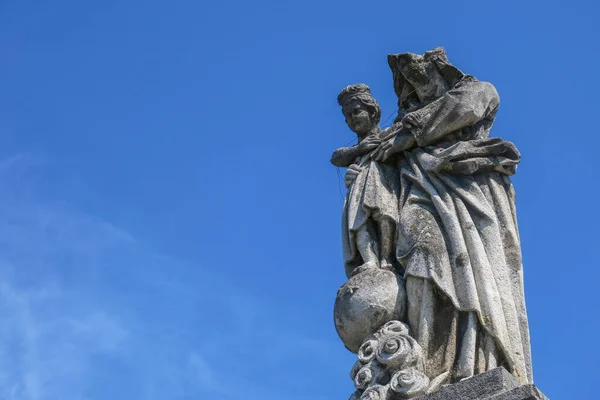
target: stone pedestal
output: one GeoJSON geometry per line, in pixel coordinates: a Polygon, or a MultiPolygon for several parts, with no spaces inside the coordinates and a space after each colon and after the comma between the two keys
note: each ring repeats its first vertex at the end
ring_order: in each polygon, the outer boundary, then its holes
{"type": "Polygon", "coordinates": [[[503,368],[497,368],[488,372],[454,384],[442,387],[439,391],[425,396],[414,398],[414,400],[549,400],[532,384],[522,385],[508,372],[503,368]]]}

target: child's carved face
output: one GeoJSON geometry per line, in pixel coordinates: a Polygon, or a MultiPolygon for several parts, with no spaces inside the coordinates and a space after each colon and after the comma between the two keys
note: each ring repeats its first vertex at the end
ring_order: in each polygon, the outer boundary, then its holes
{"type": "Polygon", "coordinates": [[[376,123],[367,106],[365,106],[363,102],[356,98],[351,98],[343,105],[342,110],[347,124],[349,128],[360,136],[364,136],[369,134],[376,123]]]}

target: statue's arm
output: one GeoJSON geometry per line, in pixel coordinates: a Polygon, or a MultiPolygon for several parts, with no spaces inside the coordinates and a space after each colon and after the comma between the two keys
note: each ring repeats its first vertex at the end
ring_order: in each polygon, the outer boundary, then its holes
{"type": "Polygon", "coordinates": [[[409,126],[418,146],[426,146],[442,139],[448,134],[464,127],[471,126],[485,118],[493,117],[499,105],[499,96],[494,86],[488,82],[471,81],[463,84],[447,92],[443,96],[417,111],[407,114],[402,121],[405,126],[409,126]]]}
{"type": "Polygon", "coordinates": [[[410,149],[415,146],[415,139],[409,129],[403,127],[402,123],[396,123],[384,132],[383,142],[373,153],[373,159],[384,162],[388,160],[388,158],[394,155],[410,149]]]}
{"type": "Polygon", "coordinates": [[[343,147],[335,150],[331,158],[331,163],[336,166],[341,167],[347,167],[354,163],[357,158],[362,156],[377,148],[382,143],[382,138],[375,134],[362,139],[358,145],[350,147],[343,147]]]}
{"type": "Polygon", "coordinates": [[[330,161],[334,165],[338,167],[347,167],[351,165],[357,157],[363,156],[364,152],[361,152],[358,145],[350,147],[343,147],[339,148],[334,151],[330,161]]]}

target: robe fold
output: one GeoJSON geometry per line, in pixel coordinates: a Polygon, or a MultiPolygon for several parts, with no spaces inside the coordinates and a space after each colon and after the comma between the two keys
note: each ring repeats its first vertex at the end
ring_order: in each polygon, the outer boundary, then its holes
{"type": "MultiPolygon", "coordinates": [[[[398,220],[398,199],[400,192],[398,174],[395,165],[389,165],[372,160],[369,154],[358,161],[361,171],[349,188],[344,203],[342,219],[342,240],[344,260],[346,274],[349,278],[353,270],[363,263],[357,245],[357,236],[360,229],[369,225],[374,225],[385,218],[396,225],[398,220]]],[[[377,231],[374,226],[370,226],[373,236],[376,237],[377,231]]],[[[374,250],[379,252],[379,247],[374,250]]]]}
{"type": "Polygon", "coordinates": [[[411,130],[419,146],[397,157],[396,169],[399,179],[397,243],[396,252],[404,273],[408,296],[408,322],[412,334],[422,347],[427,359],[426,374],[432,378],[447,373],[452,382],[503,365],[523,382],[532,382],[531,359],[528,324],[524,299],[522,263],[515,209],[515,195],[509,176],[515,173],[520,156],[514,145],[501,139],[488,137],[499,102],[498,94],[492,85],[468,76],[437,100],[412,113],[416,124],[411,130]]]}

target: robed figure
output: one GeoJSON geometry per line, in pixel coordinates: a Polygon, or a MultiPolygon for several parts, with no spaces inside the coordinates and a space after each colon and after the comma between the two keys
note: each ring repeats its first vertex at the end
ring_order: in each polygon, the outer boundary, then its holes
{"type": "Polygon", "coordinates": [[[398,96],[400,132],[395,138],[383,144],[378,156],[383,161],[395,160],[400,180],[399,213],[396,247],[396,254],[405,278],[408,301],[408,323],[412,334],[425,351],[427,361],[426,372],[432,379],[447,374],[449,380],[456,381],[503,365],[524,382],[532,382],[529,333],[524,298],[522,261],[515,208],[515,193],[509,177],[515,173],[520,156],[514,145],[501,139],[488,137],[499,105],[499,95],[492,85],[465,74],[449,63],[442,48],[420,55],[408,53],[389,56],[388,60],[394,76],[394,88],[398,96]]]}
{"type": "MultiPolygon", "coordinates": [[[[388,61],[393,73],[395,91],[398,97],[399,114],[392,128],[393,134],[368,155],[373,162],[394,167],[395,173],[392,179],[398,210],[393,231],[395,252],[394,269],[404,277],[408,302],[407,321],[411,334],[422,347],[426,361],[425,372],[431,378],[451,383],[503,365],[524,383],[532,381],[530,345],[524,297],[521,252],[515,210],[515,194],[509,177],[515,173],[521,155],[512,143],[488,136],[499,105],[499,96],[494,86],[463,73],[449,62],[442,48],[420,55],[410,53],[390,55],[388,61]]],[[[372,213],[378,206],[372,203],[367,211],[372,213]]],[[[345,259],[351,259],[356,253],[345,254],[345,259]]]]}

